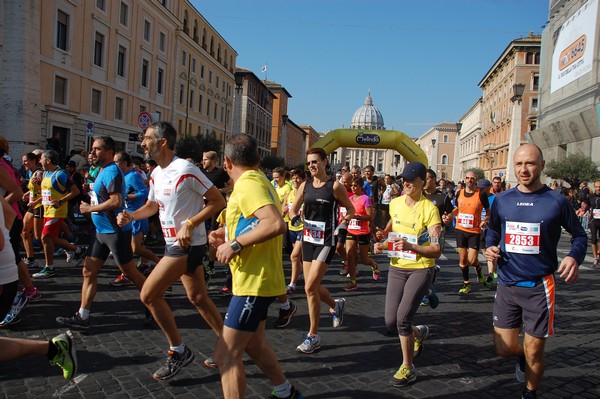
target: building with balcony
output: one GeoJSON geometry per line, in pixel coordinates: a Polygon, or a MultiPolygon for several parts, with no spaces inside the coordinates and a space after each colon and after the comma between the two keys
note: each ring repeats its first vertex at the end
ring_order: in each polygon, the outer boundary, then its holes
{"type": "Polygon", "coordinates": [[[548,21],[542,33],[542,44],[541,73],[539,92],[539,120],[538,127],[530,133],[529,139],[541,148],[546,160],[560,160],[570,154],[578,152],[590,157],[595,162],[600,162],[600,72],[599,65],[600,9],[598,0],[580,1],[550,0],[548,21]]]}
{"type": "Polygon", "coordinates": [[[483,93],[481,105],[482,120],[481,125],[481,137],[479,151],[479,167],[484,170],[486,177],[503,176],[513,187],[516,183],[511,160],[515,150],[525,141],[525,133],[535,129],[537,124],[538,92],[540,75],[539,70],[541,42],[541,36],[531,34],[527,37],[512,40],[479,83],[483,93]]]}

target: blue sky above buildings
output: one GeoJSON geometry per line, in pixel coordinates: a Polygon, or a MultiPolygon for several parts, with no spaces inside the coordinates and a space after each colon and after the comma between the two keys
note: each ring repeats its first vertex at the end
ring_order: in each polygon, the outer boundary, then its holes
{"type": "Polygon", "coordinates": [[[511,40],[534,33],[540,35],[548,17],[548,0],[423,0],[415,1],[393,0],[304,0],[300,1],[276,0],[249,1],[235,0],[191,1],[199,11],[238,52],[237,65],[252,70],[259,78],[265,79],[260,67],[268,65],[266,77],[284,86],[292,94],[288,107],[289,116],[296,124],[310,124],[319,132],[349,126],[354,112],[361,105],[370,89],[376,107],[382,112],[387,129],[400,130],[415,138],[437,123],[457,121],[482,94],[478,84],[511,40]]]}

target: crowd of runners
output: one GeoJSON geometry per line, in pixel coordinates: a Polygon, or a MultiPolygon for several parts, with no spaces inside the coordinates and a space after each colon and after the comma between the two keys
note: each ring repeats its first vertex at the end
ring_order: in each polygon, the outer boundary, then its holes
{"type": "MultiPolygon", "coordinates": [[[[158,325],[168,342],[167,359],[152,375],[157,380],[169,379],[194,360],[194,352],[184,343],[164,294],[179,279],[189,299],[219,338],[212,355],[204,360],[204,366],[219,369],[225,398],[244,398],[246,382],[242,356],[246,352],[267,376],[273,386],[272,398],[302,398],[302,394],[289,382],[265,336],[268,307],[276,300],[280,313],[273,327],[286,328],[298,307],[289,297],[298,294],[298,280],[303,277],[310,323],[307,334],[295,349],[307,355],[320,349],[323,343],[318,329],[323,302],[328,310],[334,329],[342,325],[348,304],[345,298],[334,298],[321,282],[336,253],[343,260],[339,272],[348,278],[343,291],[359,291],[357,276],[366,269],[375,282],[383,276],[371,255],[387,251],[390,261],[383,317],[389,330],[398,333],[402,356],[401,366],[390,379],[397,388],[413,383],[417,376],[414,361],[422,352],[430,327],[412,323],[420,305],[436,308],[439,303],[434,284],[440,269],[436,262],[444,249],[446,230],[454,227],[462,281],[456,283],[459,295],[471,293],[470,266],[475,270],[478,283],[497,292],[494,305],[494,333],[497,352],[503,356],[517,356],[516,377],[525,384],[523,398],[534,398],[544,370],[544,339],[553,333],[554,271],[568,282],[575,282],[586,252],[588,236],[569,199],[540,182],[544,164],[540,149],[532,145],[521,145],[514,158],[518,187],[507,189],[500,178],[476,180],[475,171],[468,171],[456,188],[419,162],[408,162],[400,176],[376,177],[372,166],[347,168],[331,174],[326,152],[318,148],[308,149],[305,168],[273,170],[269,177],[261,170],[256,140],[247,135],[236,135],[225,144],[223,168],[218,168],[216,152],[204,152],[201,167],[175,154],[176,130],[167,122],[156,122],[143,133],[142,144],[147,162],[138,162],[125,152],[116,151],[112,137],[95,137],[86,163],[83,154],[72,154],[64,169],[59,166],[61,154],[54,149],[38,150],[23,155],[21,171],[10,162],[8,143],[0,137],[0,181],[3,211],[0,226],[0,327],[18,323],[26,304],[43,298],[35,280],[61,277],[53,262],[59,248],[65,251],[68,261],[82,266],[81,302],[75,312],[56,318],[58,325],[73,329],[91,329],[92,305],[97,289],[98,272],[111,255],[121,272],[111,284],[137,287],[149,321],[158,325]],[[232,297],[224,319],[208,294],[206,280],[213,271],[215,262],[229,266],[229,279],[221,292],[232,297]],[[87,217],[92,227],[89,247],[77,245],[75,217],[87,217]],[[558,264],[556,248],[562,229],[573,236],[570,254],[558,264]],[[165,253],[157,254],[143,244],[163,236],[165,253]],[[282,262],[284,254],[291,260],[291,273],[286,283],[282,262]],[[34,252],[36,245],[43,248],[45,265],[39,265],[34,252]],[[479,264],[480,250],[487,264],[479,264]],[[523,328],[524,340],[518,338],[523,328]]],[[[0,356],[3,361],[30,354],[47,355],[51,363],[61,367],[65,378],[72,378],[77,366],[72,333],[68,330],[47,342],[0,338],[4,352],[0,356]]],[[[586,198],[594,259],[597,266],[600,216],[600,180],[586,198]]]]}

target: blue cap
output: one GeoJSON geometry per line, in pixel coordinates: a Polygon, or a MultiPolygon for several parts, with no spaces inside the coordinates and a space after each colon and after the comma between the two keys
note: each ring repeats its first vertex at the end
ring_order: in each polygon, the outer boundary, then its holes
{"type": "Polygon", "coordinates": [[[422,163],[418,162],[409,162],[404,168],[403,172],[400,176],[405,180],[410,181],[414,181],[419,176],[424,182],[426,179],[426,167],[422,163]]]}

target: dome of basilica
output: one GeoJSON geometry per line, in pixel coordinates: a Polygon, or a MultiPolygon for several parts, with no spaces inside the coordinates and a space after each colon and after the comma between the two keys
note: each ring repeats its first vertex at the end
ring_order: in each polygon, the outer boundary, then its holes
{"type": "Polygon", "coordinates": [[[364,104],[356,110],[353,116],[350,128],[352,129],[373,130],[385,130],[382,114],[374,105],[369,91],[364,104]]]}

